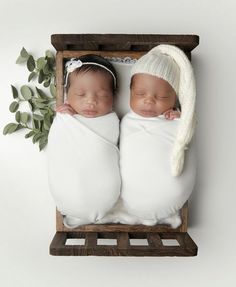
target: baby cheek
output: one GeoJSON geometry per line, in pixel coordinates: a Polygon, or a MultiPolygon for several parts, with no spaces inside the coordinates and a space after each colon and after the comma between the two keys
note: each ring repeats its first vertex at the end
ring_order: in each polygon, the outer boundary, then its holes
{"type": "Polygon", "coordinates": [[[82,106],[83,108],[84,102],[82,99],[77,98],[73,100],[70,105],[76,110],[78,111],[82,106]]]}
{"type": "Polygon", "coordinates": [[[130,101],[130,105],[133,106],[139,106],[143,104],[143,98],[139,97],[140,98],[136,97],[132,97],[130,101]]]}
{"type": "MultiPolygon", "coordinates": [[[[137,99],[136,100],[136,106],[142,107],[145,106],[146,108],[146,104],[145,97],[141,97],[137,99]]],[[[155,104],[153,101],[152,106],[155,104]]]]}
{"type": "Polygon", "coordinates": [[[108,107],[113,105],[113,98],[104,98],[103,103],[104,105],[108,107]]]}
{"type": "Polygon", "coordinates": [[[113,107],[112,102],[108,103],[107,102],[104,106],[103,104],[103,109],[106,111],[111,111],[113,107]]]}

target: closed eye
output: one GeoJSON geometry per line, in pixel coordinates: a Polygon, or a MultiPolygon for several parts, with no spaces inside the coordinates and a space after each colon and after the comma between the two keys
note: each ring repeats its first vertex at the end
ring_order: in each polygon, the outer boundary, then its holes
{"type": "Polygon", "coordinates": [[[144,96],[146,94],[143,92],[138,92],[134,94],[137,96],[144,96]]]}
{"type": "Polygon", "coordinates": [[[167,96],[165,97],[158,97],[158,99],[169,99],[169,97],[167,96]]]}

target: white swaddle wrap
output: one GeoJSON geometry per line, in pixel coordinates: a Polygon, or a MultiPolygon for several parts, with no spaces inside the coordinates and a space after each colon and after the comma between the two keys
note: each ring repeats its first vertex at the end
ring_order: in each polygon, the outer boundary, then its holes
{"type": "Polygon", "coordinates": [[[175,222],[169,222],[171,225],[177,227],[181,223],[180,219],[177,225],[175,216],[189,197],[193,189],[195,179],[196,167],[196,161],[193,143],[186,152],[186,158],[183,171],[180,176],[175,177],[171,174],[170,161],[171,153],[176,136],[178,125],[182,119],[168,120],[163,116],[148,118],[142,117],[131,111],[123,119],[121,123],[120,148],[120,165],[122,180],[122,189],[121,196],[124,204],[127,211],[143,220],[145,225],[145,220],[155,223],[163,223],[167,219],[173,217],[175,222]]]}
{"type": "Polygon", "coordinates": [[[121,183],[119,167],[119,151],[116,145],[119,137],[119,119],[114,112],[104,116],[93,118],[88,118],[78,115],[71,116],[67,114],[62,114],[58,113],[55,118],[50,130],[47,154],[48,156],[48,169],[50,190],[54,199],[58,209],[65,217],[64,224],[69,227],[75,227],[82,224],[93,223],[102,218],[115,204],[120,194],[120,187],[121,183]]]}

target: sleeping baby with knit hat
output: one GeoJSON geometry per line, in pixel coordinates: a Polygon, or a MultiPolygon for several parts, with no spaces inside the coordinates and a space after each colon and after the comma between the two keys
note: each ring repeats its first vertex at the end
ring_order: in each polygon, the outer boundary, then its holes
{"type": "Polygon", "coordinates": [[[138,222],[147,225],[153,225],[157,223],[169,224],[173,228],[177,228],[181,223],[180,210],[189,197],[194,187],[196,164],[193,144],[189,145],[193,134],[195,123],[195,83],[191,65],[187,57],[179,48],[169,45],[159,45],[137,60],[131,70],[131,82],[130,111],[123,118],[121,123],[120,146],[120,167],[122,179],[122,185],[121,198],[125,208],[129,214],[139,218],[138,222]]]}

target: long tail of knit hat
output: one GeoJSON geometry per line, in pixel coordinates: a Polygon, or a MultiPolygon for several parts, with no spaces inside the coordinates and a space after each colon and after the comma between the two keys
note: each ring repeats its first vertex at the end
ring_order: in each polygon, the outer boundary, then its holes
{"type": "MultiPolygon", "coordinates": [[[[131,75],[138,73],[146,73],[158,76],[168,81],[170,83],[177,93],[181,107],[181,114],[179,126],[177,132],[176,138],[174,144],[171,157],[171,171],[173,176],[177,176],[181,174],[184,165],[184,161],[185,151],[192,138],[194,131],[196,122],[195,107],[196,91],[195,80],[193,70],[190,61],[182,50],[172,45],[160,44],[162,45],[157,46],[148,52],[148,53],[142,57],[146,57],[146,61],[150,55],[153,63],[153,55],[157,59],[161,56],[163,58],[163,54],[169,56],[173,59],[173,63],[175,63],[178,65],[179,69],[177,77],[179,81],[178,85],[176,84],[173,85],[174,81],[169,81],[169,77],[166,78],[159,74],[159,69],[158,67],[156,74],[152,67],[152,72],[146,69],[143,69],[143,63],[141,71],[139,71],[138,65],[131,71],[131,75]]],[[[154,61],[159,61],[159,60],[154,59],[154,61]]]]}

